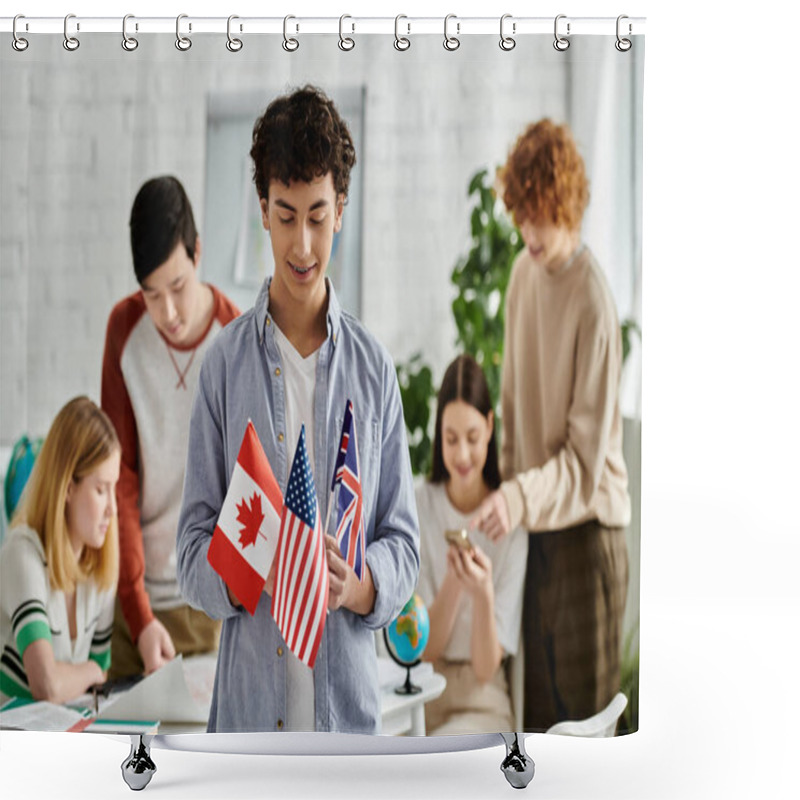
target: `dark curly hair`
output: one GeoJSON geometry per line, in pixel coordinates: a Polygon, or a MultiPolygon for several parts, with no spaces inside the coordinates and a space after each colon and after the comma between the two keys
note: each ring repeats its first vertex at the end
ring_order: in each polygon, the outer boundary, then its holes
{"type": "Polygon", "coordinates": [[[537,223],[548,223],[574,231],[580,229],[583,215],[589,200],[589,186],[583,161],[567,124],[557,125],[547,118],[529,126],[518,139],[499,175],[503,190],[503,200],[506,207],[519,225],[526,217],[537,223]]]}
{"type": "Polygon", "coordinates": [[[293,180],[309,182],[331,172],[336,193],[346,197],[349,189],[350,172],[356,161],[355,148],[348,128],[332,101],[318,88],[307,85],[289,94],[284,95],[271,102],[264,113],[255,123],[250,153],[254,166],[254,181],[260,199],[267,199],[270,182],[275,179],[287,185],[293,180]]]}

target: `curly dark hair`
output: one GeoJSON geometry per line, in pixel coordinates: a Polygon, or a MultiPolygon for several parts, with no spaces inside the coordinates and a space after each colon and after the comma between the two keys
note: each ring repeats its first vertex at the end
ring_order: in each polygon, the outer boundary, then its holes
{"type": "Polygon", "coordinates": [[[254,166],[254,180],[260,199],[267,199],[270,182],[276,179],[287,186],[293,179],[308,182],[331,172],[336,193],[346,197],[349,189],[350,172],[356,161],[355,148],[347,125],[338,112],[333,102],[317,87],[307,86],[273,100],[254,126],[250,153],[254,166]]]}

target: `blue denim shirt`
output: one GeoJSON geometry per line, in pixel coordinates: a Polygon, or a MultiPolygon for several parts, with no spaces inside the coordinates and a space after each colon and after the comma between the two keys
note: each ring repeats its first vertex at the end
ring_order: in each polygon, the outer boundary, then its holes
{"type": "MultiPolygon", "coordinates": [[[[282,491],[288,475],[287,448],[294,448],[285,438],[286,401],[281,359],[268,310],[269,284],[266,280],[254,307],[227,325],[212,344],[203,361],[192,412],[183,500],[177,537],[177,569],[180,588],[189,603],[223,622],[208,731],[281,731],[286,718],[287,686],[286,646],[270,612],[271,598],[264,592],[253,616],[230,603],[223,581],[208,563],[207,552],[248,421],[252,420],[282,491]]],[[[387,625],[399,612],[414,590],[419,572],[419,530],[400,394],[391,357],[357,319],[341,309],[332,286],[328,281],[327,337],[320,349],[314,400],[315,474],[320,515],[324,521],[347,397],[354,403],[366,515],[366,557],[377,592],[373,611],[365,617],[344,609],[329,612],[314,669],[316,731],[380,733],[380,703],[374,631],[387,625]]]]}

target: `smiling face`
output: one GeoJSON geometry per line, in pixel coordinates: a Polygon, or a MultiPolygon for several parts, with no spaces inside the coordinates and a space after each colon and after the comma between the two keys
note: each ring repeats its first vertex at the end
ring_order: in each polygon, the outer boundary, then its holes
{"type": "Polygon", "coordinates": [[[116,448],[112,454],[98,465],[96,469],[78,480],[73,479],[68,486],[65,512],[68,536],[74,552],[78,558],[84,547],[98,549],[102,547],[111,522],[116,513],[116,497],[115,492],[120,470],[120,451],[116,448]]]}
{"type": "Polygon", "coordinates": [[[521,221],[519,226],[523,240],[532,259],[549,273],[553,274],[559,271],[575,250],[579,242],[579,233],[562,226],[557,226],[551,223],[535,223],[526,218],[521,221]]]}
{"type": "Polygon", "coordinates": [[[326,301],[325,274],[331,254],[334,234],[340,230],[343,210],[343,197],[336,195],[331,172],[309,182],[293,180],[287,185],[275,180],[270,183],[268,197],[260,199],[263,227],[270,233],[275,269],[270,291],[270,303],[286,309],[307,310],[315,314],[325,308],[326,301]]]}
{"type": "Polygon", "coordinates": [[[198,239],[195,249],[194,259],[190,258],[181,240],[166,261],[148,275],[141,283],[146,308],[156,327],[172,346],[190,346],[202,335],[205,318],[203,296],[204,288],[196,275],[200,257],[200,244],[198,239]]]}
{"type": "Polygon", "coordinates": [[[487,456],[487,452],[493,429],[493,416],[492,412],[486,417],[473,406],[462,400],[453,400],[446,405],[442,414],[442,456],[445,468],[449,474],[449,486],[452,495],[461,497],[479,492],[483,484],[483,471],[487,456]]]}

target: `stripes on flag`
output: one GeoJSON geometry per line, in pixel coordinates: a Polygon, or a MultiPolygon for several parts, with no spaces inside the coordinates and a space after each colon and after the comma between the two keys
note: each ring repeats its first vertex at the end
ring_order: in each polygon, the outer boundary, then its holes
{"type": "Polygon", "coordinates": [[[329,591],[329,578],[324,539],[319,516],[315,487],[306,449],[305,426],[302,426],[286,490],[280,532],[272,607],[272,615],[287,645],[301,662],[313,668],[324,628],[329,591]]]}

